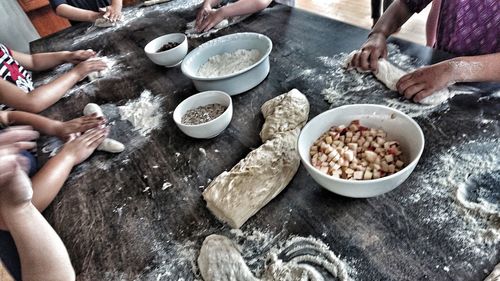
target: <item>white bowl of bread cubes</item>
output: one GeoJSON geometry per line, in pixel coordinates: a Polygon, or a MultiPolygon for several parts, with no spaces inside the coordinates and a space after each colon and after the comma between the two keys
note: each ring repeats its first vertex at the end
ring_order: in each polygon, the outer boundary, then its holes
{"type": "Polygon", "coordinates": [[[327,111],[320,114],[308,122],[301,132],[298,143],[301,160],[306,169],[314,180],[323,187],[337,194],[349,197],[362,198],[377,196],[393,190],[404,182],[410,175],[421,157],[424,147],[424,135],[418,124],[410,117],[400,111],[386,106],[366,104],[357,104],[338,107],[327,111]]]}

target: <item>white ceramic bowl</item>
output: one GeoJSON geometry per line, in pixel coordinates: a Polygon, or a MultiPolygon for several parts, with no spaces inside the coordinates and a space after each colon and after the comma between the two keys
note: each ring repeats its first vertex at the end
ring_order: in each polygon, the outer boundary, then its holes
{"type": "Polygon", "coordinates": [[[419,160],[424,148],[424,136],[422,131],[418,124],[410,117],[400,111],[386,106],[366,104],[357,104],[338,107],[327,111],[320,114],[308,122],[301,132],[298,143],[298,147],[301,160],[306,169],[314,180],[319,184],[330,191],[344,196],[358,198],[364,198],[376,196],[393,190],[405,181],[413,171],[419,160]],[[310,148],[315,141],[325,132],[333,126],[344,125],[349,125],[351,121],[356,119],[360,120],[361,125],[372,128],[382,129],[388,133],[387,139],[399,141],[404,154],[406,166],[400,171],[392,175],[377,179],[369,180],[361,180],[355,181],[335,178],[325,174],[314,168],[310,162],[310,148]]]}
{"type": "Polygon", "coordinates": [[[182,61],[186,55],[188,51],[188,43],[187,38],[184,34],[180,33],[174,33],[170,34],[164,35],[153,40],[147,44],[144,48],[144,50],[149,59],[156,64],[161,65],[167,67],[173,67],[179,65],[182,61]],[[157,52],[161,47],[169,42],[173,42],[180,43],[177,47],[161,52],[157,52]]]}
{"type": "Polygon", "coordinates": [[[231,97],[226,93],[219,91],[206,91],[194,95],[186,99],[179,104],[174,111],[173,116],[174,121],[182,132],[191,137],[196,138],[205,139],[214,138],[227,128],[231,121],[233,113],[233,107],[231,97]],[[208,122],[196,125],[187,125],[182,123],[181,120],[184,115],[188,110],[213,103],[217,103],[226,106],[227,108],[223,114],[208,122]]]}
{"type": "Polygon", "coordinates": [[[270,70],[269,59],[269,55],[272,49],[272,42],[267,36],[256,33],[238,33],[216,38],[201,45],[189,53],[183,61],[181,67],[182,72],[188,77],[193,80],[194,85],[199,91],[216,90],[223,91],[231,95],[236,95],[248,91],[262,82],[267,76],[270,70]],[[219,77],[211,78],[202,77],[198,75],[199,68],[213,56],[229,52],[233,52],[239,49],[258,49],[262,57],[251,66],[241,70],[235,73],[219,77]]]}

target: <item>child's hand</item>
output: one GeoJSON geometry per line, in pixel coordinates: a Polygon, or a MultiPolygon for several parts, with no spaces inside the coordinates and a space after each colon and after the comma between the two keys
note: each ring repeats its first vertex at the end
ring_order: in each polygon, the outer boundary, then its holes
{"type": "Polygon", "coordinates": [[[35,131],[34,132],[30,126],[13,126],[5,130],[0,133],[0,147],[2,150],[0,156],[10,154],[17,154],[23,150],[28,150],[32,149],[36,146],[36,142],[32,142],[39,137],[39,133],[35,131]]]}
{"type": "Polygon", "coordinates": [[[368,71],[369,70],[374,72],[378,71],[378,59],[387,57],[387,47],[386,38],[383,34],[379,33],[374,33],[369,36],[366,42],[362,45],[360,49],[353,57],[349,65],[349,67],[362,69],[360,70],[364,71],[368,71]]]}
{"type": "Polygon", "coordinates": [[[121,8],[121,6],[117,5],[106,6],[106,11],[103,17],[108,19],[112,22],[115,22],[121,19],[122,15],[121,8]]]}
{"type": "Polygon", "coordinates": [[[199,32],[206,32],[213,28],[216,25],[226,18],[225,17],[222,7],[218,9],[214,10],[214,9],[210,10],[206,16],[204,17],[199,25],[197,25],[196,30],[199,32]]]}
{"type": "Polygon", "coordinates": [[[107,64],[104,61],[100,60],[88,60],[78,64],[72,71],[76,72],[79,76],[82,79],[86,77],[90,73],[103,70],[107,68],[107,64]]]}
{"type": "Polygon", "coordinates": [[[195,26],[198,31],[199,29],[203,21],[210,13],[213,10],[211,5],[209,2],[205,1],[203,5],[200,9],[197,14],[195,26]]]}
{"type": "Polygon", "coordinates": [[[104,140],[108,133],[108,128],[96,128],[88,131],[74,139],[66,143],[60,153],[66,156],[72,161],[73,165],[77,165],[81,163],[87,159],[104,140]]]}
{"type": "Polygon", "coordinates": [[[66,59],[67,62],[74,64],[78,64],[96,55],[96,52],[90,49],[86,50],[81,50],[70,52],[69,53],[66,59]]]}
{"type": "Polygon", "coordinates": [[[102,116],[97,118],[96,114],[93,114],[89,116],[84,116],[64,122],[59,122],[56,127],[56,136],[65,141],[69,140],[73,134],[78,133],[82,133],[86,131],[100,126],[105,124],[106,120],[102,116]]]}
{"type": "Polygon", "coordinates": [[[447,62],[442,62],[440,63],[420,68],[412,72],[405,75],[397,82],[396,86],[399,92],[404,95],[408,99],[412,99],[416,102],[420,102],[424,98],[431,95],[431,94],[448,86],[453,83],[453,65],[447,62]]]}

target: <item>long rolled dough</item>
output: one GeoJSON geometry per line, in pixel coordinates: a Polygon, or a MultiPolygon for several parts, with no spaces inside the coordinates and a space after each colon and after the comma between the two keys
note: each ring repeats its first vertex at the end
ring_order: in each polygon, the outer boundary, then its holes
{"type": "MultiPolygon", "coordinates": [[[[372,74],[388,88],[392,91],[397,91],[396,85],[400,78],[408,73],[405,71],[392,64],[385,59],[383,58],[378,60],[378,72],[372,74]]],[[[433,105],[439,104],[447,100],[453,96],[453,93],[446,88],[435,92],[431,95],[421,100],[420,104],[433,105]]],[[[344,64],[346,68],[352,59],[356,51],[352,51],[348,56],[344,64]]]]}
{"type": "Polygon", "coordinates": [[[268,140],[258,148],[251,152],[228,172],[224,172],[214,179],[203,193],[208,209],[220,220],[226,222],[233,228],[239,228],[250,218],[282,191],[289,183],[299,168],[300,160],[297,148],[297,143],[301,128],[308,119],[309,105],[306,97],[297,90],[293,90],[288,93],[279,96],[265,103],[262,107],[263,115],[267,116],[265,125],[261,133],[262,140],[268,140]],[[281,105],[288,110],[288,114],[282,114],[281,105]],[[291,121],[282,118],[290,118],[291,121]]]}
{"type": "MultiPolygon", "coordinates": [[[[125,147],[122,143],[115,140],[114,139],[106,138],[97,148],[97,150],[102,151],[113,153],[120,153],[120,152],[124,151],[125,147]]],[[[94,103],[89,103],[84,107],[83,114],[86,116],[96,113],[97,117],[100,117],[105,116],[104,115],[100,106],[94,103]]]]}
{"type": "Polygon", "coordinates": [[[496,266],[491,273],[484,281],[500,281],[500,263],[496,265],[496,266]]]}

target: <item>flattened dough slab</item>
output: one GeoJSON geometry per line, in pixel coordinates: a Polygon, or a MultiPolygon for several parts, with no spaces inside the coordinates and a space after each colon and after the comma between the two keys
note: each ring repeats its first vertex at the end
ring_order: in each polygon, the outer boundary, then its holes
{"type": "Polygon", "coordinates": [[[300,166],[300,159],[297,149],[297,143],[301,128],[307,120],[309,111],[309,104],[306,97],[297,90],[293,90],[288,93],[279,96],[265,103],[262,107],[262,111],[266,119],[261,135],[262,140],[268,140],[258,148],[251,152],[228,172],[224,172],[214,179],[203,193],[208,209],[220,220],[226,222],[233,228],[239,228],[251,217],[282,191],[292,179],[300,166]],[[285,108],[288,112],[284,113],[285,108]]]}

